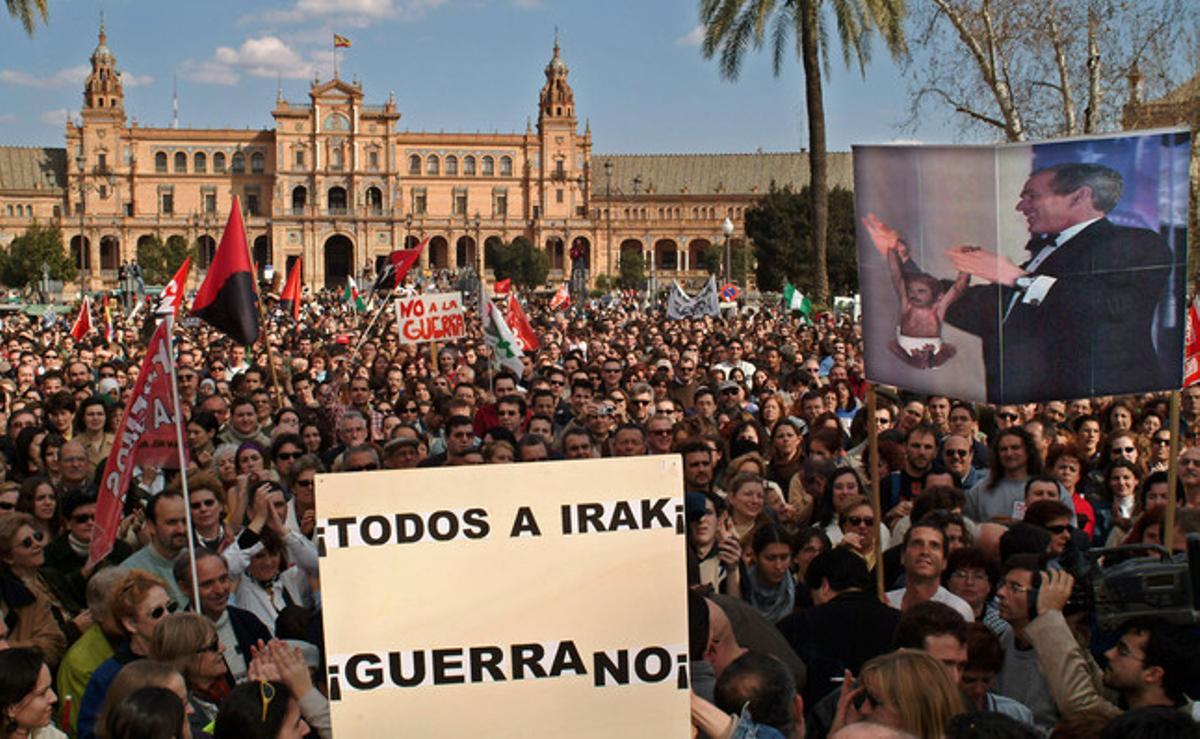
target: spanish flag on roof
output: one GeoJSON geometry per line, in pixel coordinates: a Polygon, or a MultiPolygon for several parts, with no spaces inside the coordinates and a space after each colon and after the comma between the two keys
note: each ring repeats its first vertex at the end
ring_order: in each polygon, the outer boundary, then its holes
{"type": "Polygon", "coordinates": [[[338,34],[334,34],[334,48],[347,48],[351,47],[351,41],[347,38],[338,34]]]}

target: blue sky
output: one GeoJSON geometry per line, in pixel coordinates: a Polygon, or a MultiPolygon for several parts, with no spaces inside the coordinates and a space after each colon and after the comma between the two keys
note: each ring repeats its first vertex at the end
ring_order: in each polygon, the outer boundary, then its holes
{"type": "MultiPolygon", "coordinates": [[[[704,60],[699,49],[696,0],[299,0],[178,2],[174,0],[50,0],[51,20],[28,39],[15,21],[0,15],[0,144],[63,146],[63,117],[79,108],[101,7],[105,13],[109,44],[126,79],[126,113],[143,125],[170,125],[173,78],[178,88],[181,127],[271,127],[270,111],[280,81],[287,99],[303,102],[313,75],[330,76],[332,33],[350,37],[353,47],[339,52],[341,77],[361,79],[368,103],[381,103],[394,91],[402,115],[400,129],[434,131],[520,131],[536,112],[536,102],[557,25],[580,119],[590,118],[596,152],[642,153],[784,151],[806,145],[801,67],[793,57],[779,78],[772,75],[767,51],[750,55],[737,82],[721,80],[715,60],[704,60]]],[[[914,134],[898,130],[907,107],[906,85],[881,44],[876,44],[875,61],[865,75],[844,69],[836,52],[833,77],[825,82],[829,149],[844,150],[853,144],[916,138],[929,142],[953,140],[954,130],[943,121],[930,123],[914,134]]]]}

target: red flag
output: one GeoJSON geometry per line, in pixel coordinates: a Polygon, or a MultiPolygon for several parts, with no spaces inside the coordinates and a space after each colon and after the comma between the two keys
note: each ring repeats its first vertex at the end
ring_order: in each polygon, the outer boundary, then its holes
{"type": "Polygon", "coordinates": [[[503,295],[509,293],[511,289],[511,278],[499,280],[494,283],[493,292],[496,295],[503,295]]]}
{"type": "Polygon", "coordinates": [[[183,303],[183,295],[190,266],[190,255],[184,261],[171,279],[164,288],[155,312],[158,315],[170,314],[176,319],[183,303]]]}
{"type": "Polygon", "coordinates": [[[90,312],[90,303],[89,298],[85,295],[82,300],[80,312],[72,327],[70,334],[76,342],[80,341],[85,336],[93,330],[93,324],[90,312]]]}
{"type": "Polygon", "coordinates": [[[1200,300],[1199,294],[1188,307],[1187,318],[1185,325],[1185,354],[1183,387],[1188,387],[1200,382],[1200,311],[1198,311],[1197,300],[1200,300]]]}
{"type": "Polygon", "coordinates": [[[410,249],[393,250],[389,255],[388,261],[380,272],[372,289],[377,290],[393,289],[401,285],[405,277],[412,267],[418,260],[423,249],[430,239],[428,237],[410,249]]]}
{"type": "Polygon", "coordinates": [[[288,275],[286,284],[280,296],[281,305],[284,310],[292,315],[294,321],[298,321],[300,316],[302,258],[297,258],[288,275]]]}
{"type": "Polygon", "coordinates": [[[147,353],[122,418],[100,482],[93,533],[89,548],[89,563],[99,562],[111,552],[123,510],[126,492],[129,486],[134,465],[153,464],[161,467],[178,461],[175,408],[170,379],[171,360],[165,320],[156,329],[147,347],[147,353]]]}
{"type": "Polygon", "coordinates": [[[549,305],[552,310],[557,310],[564,309],[570,305],[571,300],[567,285],[565,282],[556,292],[550,301],[549,305]]]}
{"type": "Polygon", "coordinates": [[[223,235],[207,274],[194,299],[192,310],[197,316],[243,345],[251,345],[257,340],[260,330],[258,299],[254,283],[254,271],[247,248],[240,209],[236,197],[223,235]]]}
{"type": "Polygon", "coordinates": [[[540,348],[540,343],[529,322],[515,294],[509,292],[508,307],[505,319],[509,326],[516,336],[523,352],[528,352],[534,351],[540,348]]]}

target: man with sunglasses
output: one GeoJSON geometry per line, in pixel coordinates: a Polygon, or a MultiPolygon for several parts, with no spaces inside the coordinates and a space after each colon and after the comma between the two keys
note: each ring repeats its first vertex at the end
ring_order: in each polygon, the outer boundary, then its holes
{"type": "Polygon", "coordinates": [[[969,439],[957,433],[952,433],[944,438],[941,453],[942,462],[945,469],[957,475],[962,481],[963,489],[969,489],[987,474],[973,465],[974,453],[974,443],[969,439]]]}
{"type": "Polygon", "coordinates": [[[147,526],[150,536],[150,542],[121,563],[124,570],[140,570],[151,574],[163,580],[174,603],[180,607],[188,601],[174,579],[174,562],[187,543],[187,531],[185,505],[182,493],[172,489],[168,489],[147,501],[145,512],[147,526]]]}

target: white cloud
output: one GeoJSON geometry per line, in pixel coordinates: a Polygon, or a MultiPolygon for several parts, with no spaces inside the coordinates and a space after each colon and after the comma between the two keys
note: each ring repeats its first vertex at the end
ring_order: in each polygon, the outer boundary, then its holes
{"type": "Polygon", "coordinates": [[[243,21],[261,20],[273,23],[300,23],[316,20],[336,22],[339,28],[361,28],[376,22],[389,19],[412,19],[422,17],[427,11],[445,4],[448,0],[295,0],[290,8],[279,10],[271,10],[241,19],[243,21]]]}
{"type": "Polygon", "coordinates": [[[520,9],[529,10],[540,7],[542,4],[541,0],[512,0],[514,6],[520,9]]]}
{"type": "Polygon", "coordinates": [[[17,70],[6,69],[0,70],[0,83],[26,87],[45,89],[60,88],[74,86],[81,86],[90,72],[90,66],[81,64],[63,69],[41,76],[17,70]]]}
{"type": "Polygon", "coordinates": [[[150,75],[137,75],[125,72],[120,72],[120,78],[123,86],[132,88],[137,87],[145,87],[151,85],[156,79],[150,75]]]}
{"type": "Polygon", "coordinates": [[[268,35],[263,37],[245,39],[239,48],[218,47],[211,58],[206,60],[186,60],[180,67],[184,77],[193,81],[209,84],[230,85],[237,83],[243,73],[257,77],[299,79],[311,77],[316,69],[312,60],[307,60],[277,37],[268,35]]]}
{"type": "Polygon", "coordinates": [[[60,127],[64,126],[70,115],[68,109],[64,108],[49,110],[42,113],[39,117],[42,122],[48,125],[52,125],[60,127]]]}
{"type": "Polygon", "coordinates": [[[702,25],[696,25],[686,34],[676,39],[676,45],[687,46],[699,46],[703,41],[705,34],[705,27],[702,25]]]}
{"type": "Polygon", "coordinates": [[[0,125],[12,123],[17,120],[17,116],[12,113],[5,113],[0,115],[0,125]]]}

